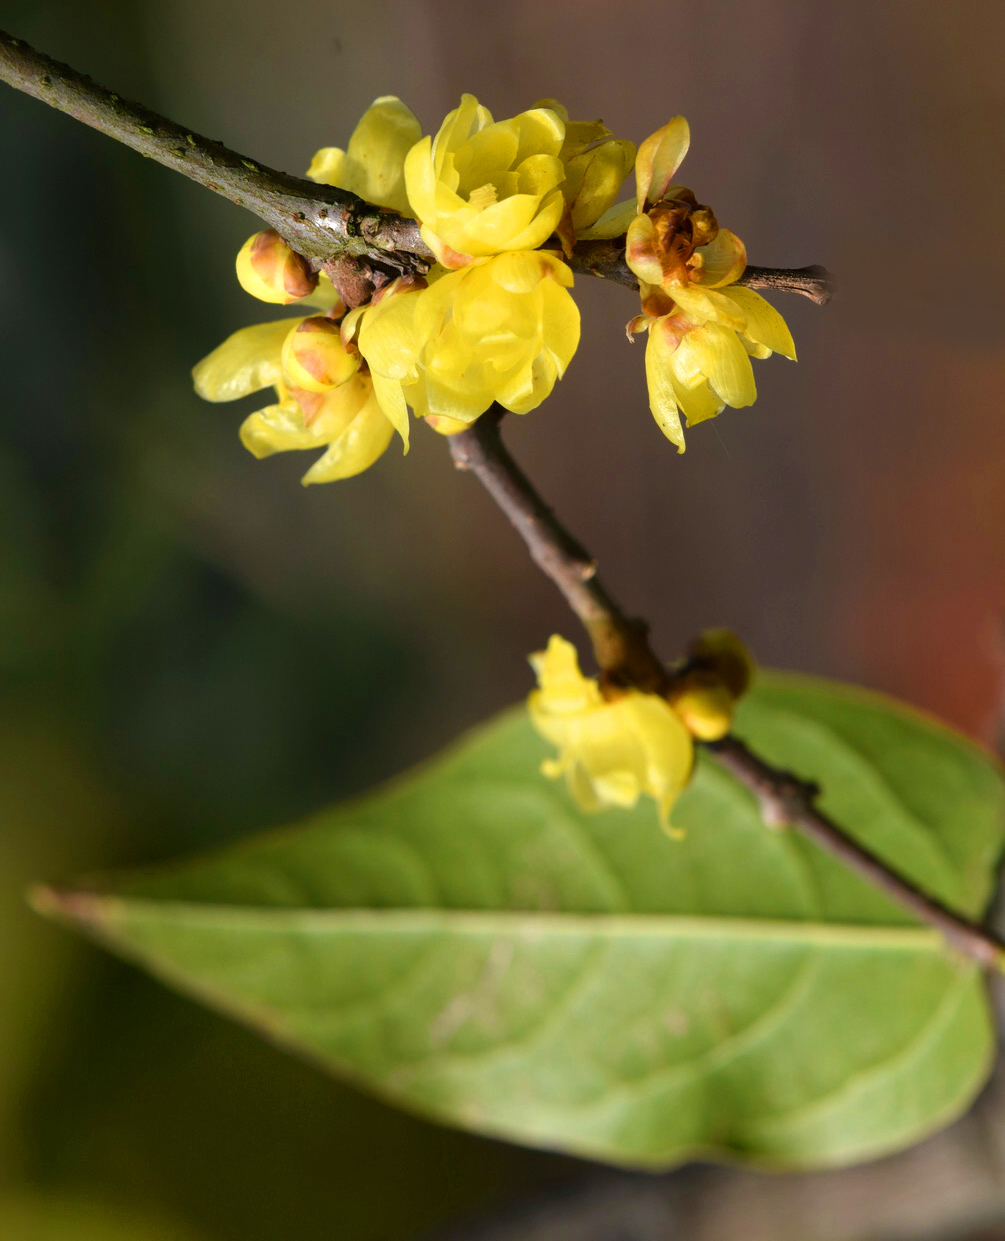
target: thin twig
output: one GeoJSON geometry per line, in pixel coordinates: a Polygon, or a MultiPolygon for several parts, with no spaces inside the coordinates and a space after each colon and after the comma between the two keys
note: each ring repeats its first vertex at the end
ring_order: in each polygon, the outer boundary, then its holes
{"type": "MultiPolygon", "coordinates": [[[[834,279],[826,269],[818,265],[795,269],[778,269],[748,265],[736,283],[752,287],[799,293],[819,305],[827,304],[835,289],[834,279]]],[[[628,266],[625,256],[625,237],[607,240],[579,242],[569,260],[570,266],[578,273],[592,275],[634,289],[638,287],[638,279],[628,266]]]]}
{"type": "MultiPolygon", "coordinates": [[[[627,616],[596,575],[596,562],[565,529],[506,449],[500,434],[501,411],[494,409],[449,441],[455,465],[474,474],[524,540],[534,561],[560,590],[590,636],[602,676],[652,692],[664,692],[672,679],[649,643],[645,625],[627,616]]],[[[969,922],[895,871],[817,808],[818,786],[760,758],[740,739],[731,735],[706,747],[719,763],[755,796],[766,825],[795,827],[922,921],[937,929],[953,949],[989,968],[1000,968],[1005,961],[1005,944],[991,931],[969,922]]]]}
{"type": "MultiPolygon", "coordinates": [[[[333,259],[356,260],[369,276],[368,263],[391,269],[391,274],[425,272],[434,256],[421,237],[417,221],[367,203],[352,193],[274,170],[187,129],[140,105],[120,97],[87,77],[0,30],[0,79],[242,206],[276,229],[294,249],[319,267],[333,259]]],[[[828,300],[833,283],[824,268],[784,269],[748,267],[738,283],[802,293],[820,304],[828,300]]],[[[577,272],[599,276],[635,288],[638,282],[624,260],[625,238],[609,241],[580,243],[569,261],[577,272]]]]}

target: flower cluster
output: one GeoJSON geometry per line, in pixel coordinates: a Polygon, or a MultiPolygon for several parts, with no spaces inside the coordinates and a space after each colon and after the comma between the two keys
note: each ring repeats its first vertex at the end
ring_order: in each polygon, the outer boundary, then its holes
{"type": "Polygon", "coordinates": [[[686,666],[673,680],[668,696],[631,689],[603,691],[598,680],[582,675],[574,646],[558,635],[553,635],[546,650],[530,657],[539,682],[528,703],[532,722],[542,737],[557,747],[558,757],[544,761],[542,772],[553,779],[563,775],[576,802],[588,812],[607,806],[632,807],[643,794],[655,800],[663,827],[675,835],[670,823],[670,810],[690,778],[694,762],[694,740],[715,741],[725,735],[731,724],[736,700],[748,689],[754,667],[742,643],[728,630],[708,631],[692,646],[686,666]]]}
{"type": "Polygon", "coordinates": [[[257,234],[242,246],[236,265],[241,286],[258,299],[277,304],[303,303],[319,314],[256,326],[235,334],[195,368],[196,389],[207,399],[220,402],[272,386],[276,400],[243,423],[242,440],[258,457],[293,448],[325,447],[304,483],[347,477],[372,465],[398,431],[407,452],[411,411],[445,434],[462,430],[495,403],[521,415],[539,406],[562,377],[579,344],[580,322],[568,259],[578,242],[626,235],[626,260],[639,278],[643,309],[628,329],[649,331],[646,362],[651,408],[665,434],[683,450],[680,414],[693,424],[756,396],[749,359],[778,351],[794,357],[791,338],[780,316],[758,294],[734,284],[746,266],[743,246],[690,191],[670,182],[688,146],[687,123],[677,117],[638,148],[614,135],[600,122],[571,121],[564,106],[551,99],[500,122],[472,96],[465,94],[434,136],[424,136],[414,114],[396,96],[381,97],[363,115],[346,148],[317,151],[307,175],[418,220],[422,237],[437,259],[425,278],[400,278],[378,289],[370,301],[346,311],[327,277],[314,272],[273,230],[257,234]],[[635,201],[615,201],[634,164],[637,186],[635,201]]]}

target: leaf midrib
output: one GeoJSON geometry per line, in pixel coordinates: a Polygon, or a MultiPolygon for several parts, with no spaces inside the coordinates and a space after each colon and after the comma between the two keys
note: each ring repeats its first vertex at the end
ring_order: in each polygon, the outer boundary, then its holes
{"type": "Polygon", "coordinates": [[[84,896],[74,893],[66,904],[56,894],[54,913],[93,929],[113,934],[124,921],[164,921],[230,931],[265,930],[319,934],[338,932],[411,934],[437,932],[517,935],[528,938],[543,935],[670,938],[693,940],[730,939],[801,946],[947,952],[940,933],[928,927],[719,915],[625,913],[415,908],[366,909],[362,908],[296,909],[118,897],[84,896]]]}

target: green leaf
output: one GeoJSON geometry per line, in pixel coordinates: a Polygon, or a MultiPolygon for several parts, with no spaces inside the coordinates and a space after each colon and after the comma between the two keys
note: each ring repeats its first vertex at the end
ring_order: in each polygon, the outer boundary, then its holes
{"type": "MultiPolygon", "coordinates": [[[[517,710],[503,716],[424,769],[365,800],[210,858],[124,879],[100,891],[45,892],[37,901],[170,983],[399,1105],[472,1130],[630,1165],[665,1166],[689,1156],[729,1157],[802,1168],[854,1161],[909,1144],[962,1112],[988,1073],[994,1037],[981,973],[854,875],[794,833],[763,828],[751,796],[706,756],[673,817],[688,833],[680,844],[663,836],[652,804],[588,817],[576,810],[563,787],[537,774],[545,749],[517,710]]],[[[969,916],[981,915],[1003,840],[1004,783],[994,763],[964,739],[891,701],[815,681],[766,675],[741,709],[736,730],[768,758],[824,783],[824,807],[890,863],[969,916]]]]}

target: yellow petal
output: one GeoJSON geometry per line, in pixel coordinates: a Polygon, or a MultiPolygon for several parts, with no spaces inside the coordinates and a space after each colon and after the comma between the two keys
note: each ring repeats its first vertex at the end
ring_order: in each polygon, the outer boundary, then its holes
{"type": "Polygon", "coordinates": [[[266,407],[250,415],[241,425],[239,434],[243,445],[257,458],[261,459],[280,452],[316,447],[320,442],[316,434],[304,426],[303,412],[294,400],[266,407]]]}
{"type": "Polygon", "coordinates": [[[756,389],[750,360],[733,330],[714,323],[708,323],[687,333],[679,346],[680,353],[690,356],[717,394],[730,406],[739,408],[751,405],[756,398],[756,389]]]}
{"type": "Polygon", "coordinates": [[[676,339],[661,327],[663,320],[657,320],[651,327],[646,346],[645,363],[650,409],[662,433],[682,452],[686,449],[671,372],[671,357],[676,349],[676,339]]]}
{"type": "Polygon", "coordinates": [[[701,256],[702,264],[695,277],[700,284],[706,287],[717,287],[732,283],[742,275],[746,265],[746,251],[743,243],[730,229],[720,228],[712,242],[697,249],[696,253],[701,256]]]}
{"type": "Polygon", "coordinates": [[[346,151],[336,147],[326,147],[317,151],[313,157],[307,173],[308,178],[318,183],[345,188],[342,179],[346,151]]]}
{"type": "Polygon", "coordinates": [[[559,155],[565,136],[565,124],[559,114],[548,108],[538,107],[526,111],[513,118],[519,134],[519,144],[514,163],[519,164],[530,156],[540,154],[559,155]]]}
{"type": "Polygon", "coordinates": [[[565,186],[565,196],[572,205],[572,223],[577,233],[593,225],[609,210],[632,166],[635,153],[634,144],[610,138],[577,158],[574,168],[570,167],[567,175],[577,177],[578,187],[575,193],[570,193],[569,185],[565,186]]]}
{"type": "Polygon", "coordinates": [[[585,677],[580,670],[577,650],[574,645],[558,635],[552,635],[545,651],[530,655],[530,663],[536,674],[540,689],[538,705],[551,713],[558,711],[569,713],[576,712],[590,705],[599,705],[603,701],[595,680],[585,677]]]}
{"type": "Polygon", "coordinates": [[[687,153],[690,139],[688,123],[684,117],[678,115],[640,144],[636,158],[637,208],[639,214],[643,212],[647,203],[651,204],[659,201],[671,183],[674,174],[687,153]]]}
{"type": "MultiPolygon", "coordinates": [[[[493,258],[484,266],[490,270],[492,280],[505,290],[512,293],[528,293],[537,288],[546,272],[550,270],[546,257],[537,251],[511,251],[493,258]]],[[[565,264],[559,264],[564,270],[571,273],[565,264]]]]}
{"type": "Polygon", "coordinates": [[[413,290],[388,294],[376,305],[366,308],[359,321],[357,340],[359,349],[373,371],[391,379],[401,380],[412,375],[422,343],[415,330],[416,309],[425,290],[413,290]]]}
{"type": "Polygon", "coordinates": [[[565,167],[557,156],[542,153],[532,155],[522,161],[515,170],[516,181],[514,192],[533,194],[541,197],[563,183],[565,179],[565,167]]]}
{"type": "Polygon", "coordinates": [[[636,201],[632,199],[617,203],[609,209],[591,226],[576,233],[580,238],[585,240],[614,238],[625,234],[636,215],[636,201]]]}
{"type": "Polygon", "coordinates": [[[304,485],[339,480],[359,474],[371,466],[386,450],[394,433],[393,427],[382,411],[371,389],[370,397],[337,438],[331,442],[326,452],[315,462],[302,479],[304,485]]]}
{"type": "Polygon", "coordinates": [[[543,319],[543,343],[555,362],[559,379],[563,376],[576,351],[580,340],[581,322],[579,309],[569,291],[549,279],[541,284],[543,319]]]}
{"type": "Polygon", "coordinates": [[[408,412],[400,381],[388,378],[374,371],[371,376],[375,396],[381,410],[393,428],[401,437],[403,444],[403,452],[407,454],[409,446],[409,427],[408,412]]]}
{"type": "Polygon", "coordinates": [[[280,357],[283,342],[289,330],[299,322],[295,319],[286,318],[245,328],[233,334],[197,365],[192,371],[196,392],[205,400],[219,402],[234,400],[277,383],[281,375],[280,357]]]}
{"type": "Polygon", "coordinates": [[[692,319],[697,322],[712,322],[737,330],[743,330],[746,322],[745,316],[738,303],[734,301],[725,293],[691,284],[684,286],[671,285],[664,287],[666,294],[692,319]]]}
{"type": "Polygon", "coordinates": [[[403,165],[408,152],[421,139],[421,126],[411,110],[396,96],[383,96],[374,101],[361,118],[352,135],[340,165],[336,158],[330,156],[323,169],[338,179],[326,182],[354,192],[366,201],[404,213],[410,210],[405,190],[403,165]]]}
{"type": "Polygon", "coordinates": [[[333,321],[323,316],[312,316],[303,320],[290,331],[284,341],[282,352],[282,363],[284,378],[288,385],[316,393],[323,392],[348,380],[359,367],[359,357],[348,353],[343,346],[338,327],[333,321]]]}
{"type": "Polygon", "coordinates": [[[469,94],[463,94],[459,106],[446,116],[432,144],[432,156],[436,173],[438,177],[448,156],[474,133],[492,123],[491,114],[480,106],[476,98],[469,94]]]}
{"type": "Polygon", "coordinates": [[[432,156],[432,139],[427,136],[415,144],[407,154],[404,165],[404,180],[407,199],[411,210],[421,223],[432,220],[436,217],[436,195],[437,179],[432,156]]]}
{"type": "MultiPolygon", "coordinates": [[[[539,196],[528,194],[518,194],[505,199],[476,214],[464,230],[464,248],[467,252],[477,254],[492,254],[504,249],[518,248],[512,245],[513,239],[521,234],[535,218],[540,202],[539,196]]],[[[521,250],[535,248],[520,246],[521,250]]]]}
{"type": "Polygon", "coordinates": [[[655,231],[653,223],[647,214],[638,214],[631,220],[626,237],[626,248],[625,255],[627,264],[640,281],[657,285],[661,284],[663,276],[662,264],[655,248],[655,231]]]}
{"type": "Polygon", "coordinates": [[[725,408],[725,402],[713,392],[707,381],[692,385],[677,382],[676,376],[672,375],[673,386],[679,409],[684,416],[689,427],[693,427],[706,420],[716,416],[725,408]]]}
{"type": "Polygon", "coordinates": [[[723,295],[732,301],[745,318],[744,334],[756,344],[795,360],[796,352],[792,336],[781,314],[757,292],[744,286],[736,286],[724,291],[723,295]]]}
{"type": "Polygon", "coordinates": [[[556,232],[565,207],[565,201],[560,188],[556,188],[542,200],[533,219],[526,228],[511,238],[506,248],[512,250],[534,250],[543,245],[556,232]]]}
{"type": "Polygon", "coordinates": [[[497,175],[511,168],[516,160],[519,144],[519,135],[514,123],[507,121],[492,124],[468,138],[456,153],[454,165],[459,177],[457,192],[467,199],[472,191],[488,183],[492,183],[497,175]]]}

